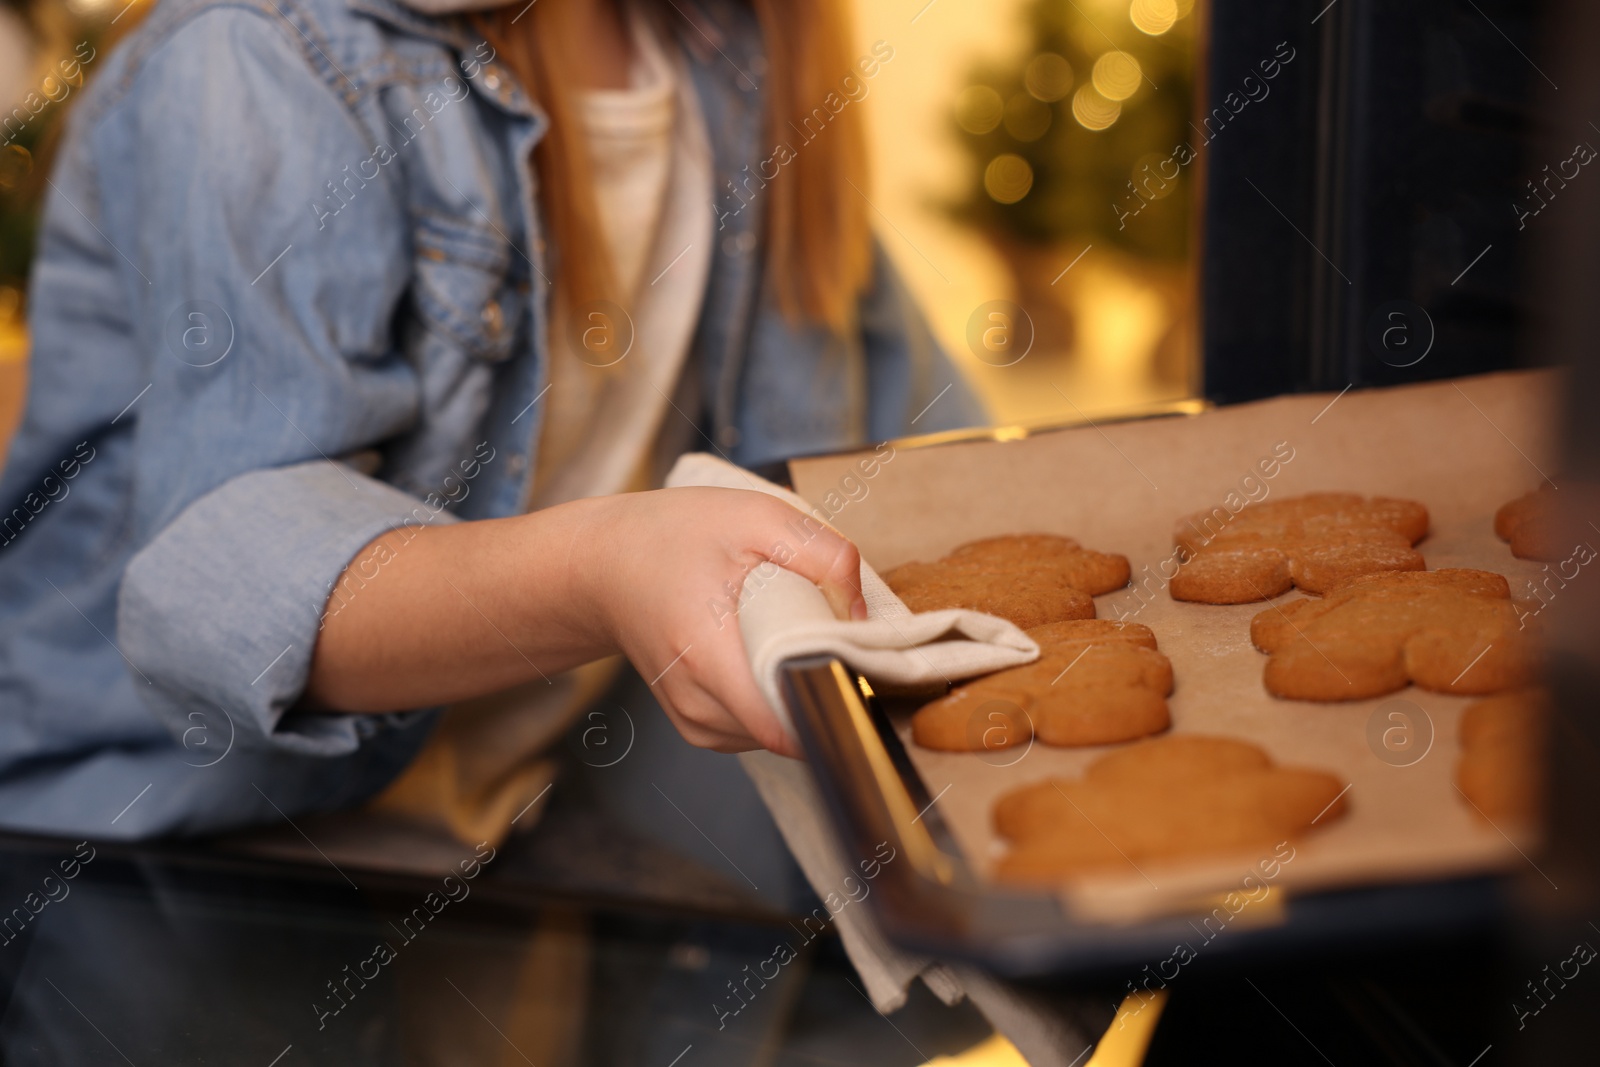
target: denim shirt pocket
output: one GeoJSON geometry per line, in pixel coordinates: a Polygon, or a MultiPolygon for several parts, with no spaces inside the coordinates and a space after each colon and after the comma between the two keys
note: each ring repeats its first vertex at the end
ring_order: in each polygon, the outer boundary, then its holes
{"type": "Polygon", "coordinates": [[[420,320],[431,330],[438,331],[471,357],[488,362],[502,362],[511,356],[518,317],[524,301],[511,276],[510,243],[491,227],[432,213],[416,216],[413,232],[416,275],[411,297],[420,320]]]}

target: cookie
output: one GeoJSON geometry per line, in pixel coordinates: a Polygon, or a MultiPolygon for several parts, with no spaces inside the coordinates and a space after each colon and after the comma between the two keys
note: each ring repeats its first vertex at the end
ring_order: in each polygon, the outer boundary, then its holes
{"type": "Polygon", "coordinates": [[[1263,750],[1245,742],[1223,737],[1181,735],[1140,741],[1095,760],[1080,779],[1050,778],[1002,796],[994,810],[994,826],[1012,847],[996,866],[996,877],[1013,882],[1048,883],[1096,869],[1137,867],[1144,862],[1224,853],[1251,848],[1267,849],[1316,825],[1325,825],[1343,815],[1345,785],[1332,775],[1313,769],[1275,766],[1263,750]]]}
{"type": "Polygon", "coordinates": [[[1027,630],[1041,648],[1040,658],[1033,663],[992,674],[956,687],[947,695],[924,706],[912,718],[913,740],[922,747],[945,751],[993,751],[1028,742],[1032,737],[1053,746],[1099,745],[1131,740],[1165,730],[1171,721],[1166,701],[1174,683],[1170,663],[1158,650],[1154,634],[1142,624],[1089,619],[1053,623],[1027,630]]]}
{"type": "Polygon", "coordinates": [[[1126,586],[1131,570],[1124,556],[1087,550],[1071,539],[1042,533],[988,538],[963,544],[935,563],[911,562],[886,572],[882,578],[912,612],[964,608],[997,615],[1027,629],[1054,622],[1095,618],[1093,597],[1126,586]]]}
{"type": "Polygon", "coordinates": [[[1460,755],[1455,770],[1456,784],[1477,815],[1493,823],[1501,821],[1528,822],[1538,815],[1542,789],[1541,769],[1546,726],[1546,714],[1543,695],[1534,689],[1496,695],[1473,703],[1464,711],[1459,728],[1460,755]]]}
{"type": "Polygon", "coordinates": [[[1554,491],[1547,486],[1542,486],[1500,507],[1495,517],[1494,528],[1496,535],[1509,543],[1512,554],[1518,558],[1541,561],[1560,561],[1570,556],[1573,547],[1562,534],[1558,503],[1554,491]]]}
{"type": "Polygon", "coordinates": [[[1295,587],[1317,594],[1351,578],[1377,572],[1423,570],[1426,562],[1412,547],[1426,536],[1429,526],[1427,509],[1414,501],[1340,493],[1319,493],[1253,505],[1235,515],[1221,508],[1188,516],[1176,523],[1174,542],[1184,562],[1168,585],[1173,599],[1214,604],[1245,603],[1273,598],[1295,587]]]}
{"type": "Polygon", "coordinates": [[[1371,698],[1412,685],[1443,693],[1482,694],[1498,692],[1527,684],[1536,668],[1531,635],[1523,631],[1504,576],[1470,569],[1446,569],[1432,572],[1379,573],[1348,580],[1329,589],[1326,596],[1271,607],[1257,614],[1251,624],[1251,642],[1270,657],[1263,674],[1266,690],[1282,698],[1329,702],[1371,698]]]}

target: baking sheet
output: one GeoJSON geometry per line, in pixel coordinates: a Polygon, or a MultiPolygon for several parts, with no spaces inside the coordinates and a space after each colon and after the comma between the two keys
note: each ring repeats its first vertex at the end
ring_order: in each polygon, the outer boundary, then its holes
{"type": "MultiPolygon", "coordinates": [[[[1374,700],[1329,705],[1277,700],[1262,688],[1263,657],[1248,641],[1249,620],[1267,605],[1213,606],[1174,602],[1161,586],[1160,563],[1172,555],[1171,532],[1177,517],[1214,507],[1330,489],[1413,498],[1427,505],[1433,526],[1420,548],[1432,569],[1461,565],[1503,573],[1518,596],[1545,566],[1515,559],[1491,530],[1499,505],[1545,481],[1554,444],[1548,408],[1557,380],[1551,372],[1515,372],[1379,390],[1286,397],[1183,417],[1080,427],[1006,440],[899,449],[866,468],[853,456],[819,457],[790,465],[797,492],[822,506],[879,570],[913,559],[933,560],[964,541],[995,534],[1040,531],[1068,535],[1093,548],[1127,554],[1143,596],[1131,588],[1096,598],[1098,617],[1135,620],[1151,627],[1174,668],[1176,688],[1170,702],[1174,732],[1235,735],[1263,746],[1278,763],[1321,767],[1349,782],[1345,817],[1300,839],[1270,883],[1290,891],[1481,873],[1526,864],[1527,828],[1483,823],[1453,786],[1459,717],[1470,699],[1409,689],[1374,700]],[[1406,765],[1368,739],[1371,719],[1389,726],[1381,707],[1400,698],[1423,710],[1433,736],[1425,755],[1406,765]],[[1278,458],[1275,476],[1263,478],[1259,463],[1278,458]]],[[[998,796],[1051,775],[1074,777],[1107,747],[954,755],[914,746],[903,720],[900,737],[971,867],[985,875],[1004,848],[989,823],[998,796]]],[[[1269,853],[1170,865],[1152,863],[1082,879],[1062,890],[1068,909],[1083,917],[1133,920],[1239,884],[1269,853]]]]}

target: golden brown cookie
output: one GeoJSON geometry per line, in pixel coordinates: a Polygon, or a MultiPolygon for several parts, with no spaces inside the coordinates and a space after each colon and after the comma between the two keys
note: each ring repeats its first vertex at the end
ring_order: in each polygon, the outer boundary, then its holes
{"type": "Polygon", "coordinates": [[[1349,579],[1329,589],[1326,596],[1269,607],[1253,618],[1250,637],[1257,648],[1270,655],[1264,674],[1265,688],[1278,697],[1318,701],[1342,701],[1368,698],[1399,690],[1409,683],[1438,692],[1469,694],[1493,693],[1527,684],[1536,667],[1531,636],[1522,631],[1506,580],[1496,573],[1465,569],[1445,569],[1440,571],[1383,573],[1349,579]]]}
{"type": "Polygon", "coordinates": [[[913,739],[923,747],[947,751],[992,751],[1025,743],[1034,736],[1044,743],[1059,746],[1098,745],[1130,740],[1165,730],[1171,721],[1166,701],[1173,684],[1170,662],[1157,649],[1153,633],[1142,624],[1089,619],[1052,623],[1027,631],[1040,644],[1040,658],[1035,662],[989,675],[956,687],[949,694],[924,706],[912,717],[913,739]]]}
{"type": "Polygon", "coordinates": [[[1034,883],[1053,882],[1096,868],[1135,867],[1146,861],[1226,852],[1246,848],[1265,848],[1338,818],[1344,811],[1343,784],[1332,775],[1312,769],[1276,767],[1259,747],[1229,738],[1181,735],[1142,741],[1099,758],[1077,780],[1051,778],[1004,795],[994,809],[995,829],[1013,845],[995,871],[1002,880],[1034,883]]]}
{"type": "Polygon", "coordinates": [[[1473,703],[1464,711],[1459,731],[1461,753],[1455,771],[1456,784],[1479,816],[1492,822],[1503,820],[1523,822],[1533,819],[1539,812],[1542,787],[1541,769],[1547,717],[1542,693],[1532,689],[1496,695],[1473,703]]]}
{"type": "Polygon", "coordinates": [[[1412,547],[1426,536],[1429,524],[1427,509],[1414,501],[1340,493],[1316,493],[1247,507],[1235,515],[1221,508],[1184,517],[1176,525],[1173,541],[1185,559],[1170,583],[1171,596],[1178,600],[1220,604],[1244,603],[1273,598],[1295,587],[1318,594],[1349,578],[1377,572],[1422,570],[1426,563],[1412,547]]]}
{"type": "Polygon", "coordinates": [[[913,612],[962,607],[1004,617],[1025,629],[1059,621],[1095,618],[1093,597],[1126,586],[1131,571],[1126,557],[1085,549],[1072,539],[1042,533],[988,538],[963,544],[935,563],[911,562],[884,573],[885,582],[913,612]]]}
{"type": "Polygon", "coordinates": [[[1187,788],[1196,782],[1215,777],[1259,771],[1272,765],[1265,751],[1251,743],[1228,737],[1182,734],[1161,739],[1163,743],[1129,746],[1115,750],[1096,760],[1086,771],[1086,779],[1101,783],[1140,787],[1153,783],[1169,783],[1178,788],[1187,788]]]}
{"type": "Polygon", "coordinates": [[[1547,484],[1502,506],[1496,514],[1494,524],[1495,534],[1508,543],[1513,555],[1519,558],[1542,561],[1557,561],[1565,559],[1573,553],[1573,546],[1562,534],[1559,510],[1555,493],[1547,484]]]}
{"type": "Polygon", "coordinates": [[[1027,629],[1029,634],[1040,646],[1042,657],[1074,655],[1086,645],[1123,644],[1155,650],[1158,646],[1155,636],[1149,627],[1143,624],[1110,620],[1091,619],[1055,622],[1027,629]]]}

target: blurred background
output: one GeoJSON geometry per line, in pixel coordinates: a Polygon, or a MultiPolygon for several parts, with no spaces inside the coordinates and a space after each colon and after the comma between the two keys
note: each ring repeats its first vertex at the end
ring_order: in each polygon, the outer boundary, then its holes
{"type": "Polygon", "coordinates": [[[878,230],[929,315],[937,334],[984,398],[996,424],[1091,416],[1193,394],[1197,374],[1193,221],[1198,168],[1172,160],[1175,147],[1196,140],[1190,132],[1198,19],[1194,0],[879,0],[855,4],[859,42],[887,41],[896,53],[872,85],[868,118],[878,230]],[[1025,307],[1028,321],[1009,323],[1014,339],[985,331],[1009,324],[989,317],[995,300],[1025,307]],[[1031,332],[1033,348],[1020,363],[1020,352],[1031,332]]]}
{"type": "MultiPolygon", "coordinates": [[[[1544,163],[1564,158],[1599,118],[1593,4],[1527,4],[1525,0],[1295,1],[1198,0],[854,0],[858,55],[882,40],[894,53],[866,85],[874,225],[960,370],[973,382],[994,425],[1095,419],[1201,393],[1220,403],[1311,388],[1329,391],[1476,373],[1523,360],[1594,351],[1600,187],[1579,183],[1535,234],[1548,244],[1539,285],[1523,285],[1520,204],[1544,163]],[[1303,56],[1269,87],[1274,98],[1211,149],[1195,126],[1274,54],[1282,40],[1303,56]],[[1426,365],[1373,341],[1370,325],[1386,327],[1402,302],[1441,344],[1426,365]],[[1529,315],[1526,291],[1538,295],[1561,332],[1527,346],[1516,340],[1529,315]],[[1198,281],[1205,254],[1207,363],[1202,384],[1198,281]],[[1539,46],[1533,15],[1548,6],[1559,50],[1539,46]],[[1203,202],[1208,242],[1198,242],[1203,202]]],[[[27,363],[26,295],[37,217],[54,140],[99,60],[70,75],[59,63],[85,41],[102,54],[151,0],[0,0],[0,459],[19,413],[27,363]]],[[[1589,755],[1600,741],[1592,710],[1600,667],[1572,656],[1562,681],[1586,746],[1560,747],[1568,778],[1552,853],[1572,912],[1553,916],[1515,973],[1532,975],[1595,912],[1597,787],[1589,755]]],[[[1593,486],[1600,461],[1600,425],[1592,417],[1600,376],[1586,364],[1567,417],[1581,432],[1570,463],[1593,486]]],[[[1411,953],[1432,988],[1500,961],[1464,942],[1466,957],[1411,953]]],[[[1193,1008],[1247,1036],[1258,1032],[1226,990],[1193,1008]]],[[[1592,1046],[1593,1011],[1570,1014],[1574,1048],[1592,1046]]],[[[969,1018],[946,1036],[958,1048],[987,1028],[969,1018]]],[[[542,844],[536,854],[562,875],[577,861],[542,844]]],[[[1527,1062],[1572,1062],[1525,1042],[1527,1062]]],[[[595,834],[572,835],[572,854],[591,852],[595,834]]],[[[1540,1042],[1566,1037],[1557,1024],[1541,1025],[1540,1042]]],[[[845,1009],[830,1000],[818,1014],[836,1022],[845,1009]]],[[[859,992],[829,979],[845,1005],[859,992]]],[[[1592,636],[1600,607],[1573,634],[1592,636]]],[[[896,1015],[926,1049],[940,1046],[896,1015]]],[[[627,873],[644,844],[627,842],[627,873]]],[[[1600,996],[1586,984],[1563,998],[1600,996]]]]}
{"type": "MultiPolygon", "coordinates": [[[[867,120],[874,167],[870,197],[879,234],[909,281],[944,345],[980,393],[995,424],[1094,417],[1197,391],[1192,223],[1198,167],[1174,162],[1173,148],[1188,140],[1196,49],[1194,0],[875,0],[854,5],[861,54],[883,40],[894,56],[868,84],[867,120]]],[[[0,0],[0,347],[0,450],[20,412],[27,348],[24,322],[28,269],[52,144],[83,83],[97,72],[93,61],[68,80],[58,65],[82,41],[103,49],[114,39],[126,12],[150,0],[0,0]]]]}

